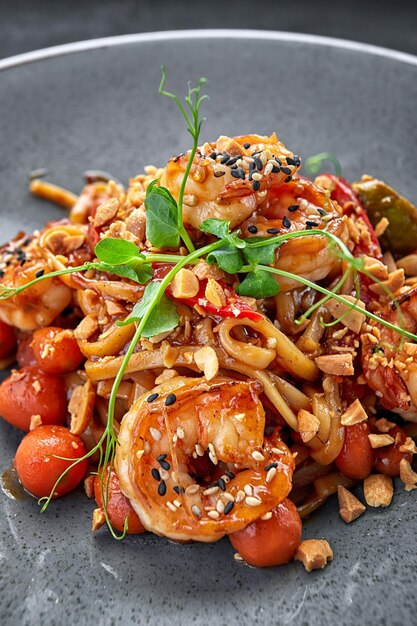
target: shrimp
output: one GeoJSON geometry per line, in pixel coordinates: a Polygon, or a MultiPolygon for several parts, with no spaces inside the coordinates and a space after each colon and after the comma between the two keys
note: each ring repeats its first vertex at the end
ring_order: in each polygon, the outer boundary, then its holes
{"type": "MultiPolygon", "coordinates": [[[[72,297],[70,288],[56,278],[45,280],[6,300],[0,300],[0,320],[23,331],[32,331],[40,327],[49,325],[70,303],[72,297]]],[[[2,286],[13,288],[17,288],[29,282],[43,273],[48,273],[50,269],[39,248],[39,236],[27,237],[21,234],[16,238],[0,248],[0,293],[2,286]]]]}
{"type": "Polygon", "coordinates": [[[263,386],[257,381],[242,381],[220,378],[209,383],[202,379],[176,377],[138,399],[122,420],[115,462],[115,466],[123,492],[130,500],[146,529],[154,533],[178,541],[192,541],[213,542],[230,533],[240,530],[278,505],[289,494],[294,466],[293,456],[280,438],[277,430],[270,436],[264,437],[265,415],[259,397],[263,386]],[[207,450],[214,475],[210,483],[203,484],[191,469],[206,456],[207,450]]]}
{"type": "MultiPolygon", "coordinates": [[[[287,150],[274,133],[270,136],[249,135],[232,138],[221,136],[215,143],[207,143],[199,148],[194,158],[189,177],[186,184],[183,208],[183,217],[184,223],[197,229],[203,221],[209,218],[225,219],[230,222],[231,228],[235,228],[252,214],[263,200],[267,189],[278,186],[295,174],[300,165],[299,157],[287,150]]],[[[162,174],[160,184],[168,188],[177,200],[190,153],[186,153],[170,160],[162,174]]]]}
{"type": "MultiPolygon", "coordinates": [[[[415,421],[409,416],[415,413],[417,405],[417,345],[408,341],[400,342],[401,336],[394,331],[379,324],[369,324],[368,328],[370,332],[361,335],[362,348],[361,353],[363,371],[369,387],[374,390],[385,408],[406,415],[408,420],[415,421]]],[[[401,295],[398,300],[401,307],[401,315],[394,309],[386,310],[382,315],[386,320],[416,335],[417,329],[417,287],[401,295]]]]}
{"type": "MultiPolygon", "coordinates": [[[[338,205],[327,197],[326,193],[307,180],[297,179],[281,185],[279,188],[270,188],[264,200],[257,210],[255,215],[242,224],[242,232],[245,237],[258,236],[269,236],[314,228],[323,229],[347,243],[349,238],[349,233],[345,218],[341,216],[338,205]]],[[[312,237],[302,237],[287,241],[278,249],[275,268],[294,273],[311,281],[316,282],[339,272],[342,264],[334,252],[334,246],[327,237],[316,236],[312,237]]],[[[275,277],[283,292],[299,287],[299,282],[283,277],[275,277]]]]}

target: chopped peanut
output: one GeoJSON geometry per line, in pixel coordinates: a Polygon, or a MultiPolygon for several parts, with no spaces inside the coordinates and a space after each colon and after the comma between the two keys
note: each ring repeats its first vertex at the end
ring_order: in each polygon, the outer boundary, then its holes
{"type": "Polygon", "coordinates": [[[94,226],[99,227],[104,225],[112,221],[116,216],[119,209],[119,202],[117,198],[109,198],[97,207],[93,222],[94,226]]]}
{"type": "Polygon", "coordinates": [[[393,437],[388,434],[371,434],[367,436],[369,440],[372,448],[374,449],[387,446],[392,444],[395,441],[393,437]]]}
{"type": "Polygon", "coordinates": [[[301,409],[298,413],[297,420],[298,418],[298,428],[301,438],[304,443],[310,441],[317,433],[319,429],[320,425],[320,420],[313,414],[308,411],[301,409]]]}
{"type": "Polygon", "coordinates": [[[412,470],[410,463],[406,459],[402,458],[400,462],[400,477],[405,486],[405,490],[410,491],[417,488],[417,473],[412,470]]]}
{"type": "Polygon", "coordinates": [[[217,281],[213,279],[209,279],[205,291],[205,296],[208,301],[215,306],[221,308],[219,307],[225,306],[226,302],[226,298],[223,289],[217,281]]]}
{"type": "MultiPolygon", "coordinates": [[[[359,333],[366,318],[365,314],[355,310],[351,310],[349,306],[332,299],[326,303],[326,307],[331,314],[336,319],[343,315],[345,316],[340,322],[355,333],[359,333]]],[[[343,297],[348,301],[363,309],[365,308],[365,304],[361,301],[350,295],[344,295],[343,297]]]]}
{"type": "Polygon", "coordinates": [[[70,430],[71,433],[78,435],[84,432],[93,416],[96,393],[92,382],[88,379],[84,385],[75,387],[73,391],[69,402],[68,409],[71,415],[70,430]]]}
{"type": "Polygon", "coordinates": [[[200,370],[203,371],[206,379],[209,380],[213,379],[217,375],[219,368],[219,364],[216,352],[213,348],[209,346],[205,346],[194,353],[194,358],[195,362],[200,370]]]}
{"type": "Polygon", "coordinates": [[[364,269],[372,274],[376,279],[380,280],[384,280],[388,278],[388,270],[386,264],[379,260],[372,257],[365,256],[363,259],[364,261],[364,269]]]}
{"type": "Polygon", "coordinates": [[[413,357],[417,356],[417,345],[416,343],[406,342],[404,344],[404,349],[405,353],[409,356],[413,356],[413,357]]]}
{"type": "Polygon", "coordinates": [[[379,221],[375,226],[375,234],[378,238],[383,235],[386,229],[389,225],[389,221],[386,217],[382,217],[379,221]]]}
{"type": "Polygon", "coordinates": [[[173,296],[177,298],[191,298],[197,295],[199,288],[199,281],[197,277],[191,270],[182,267],[171,282],[171,288],[173,296]]]}
{"type": "Polygon", "coordinates": [[[92,531],[94,532],[100,529],[104,524],[106,520],[104,511],[100,508],[96,508],[93,512],[92,527],[92,531]]]}
{"type": "Polygon", "coordinates": [[[244,152],[241,144],[236,141],[236,139],[221,135],[217,140],[216,144],[216,148],[218,152],[227,152],[229,155],[234,156],[242,155],[244,152]]]}
{"type": "Polygon", "coordinates": [[[341,417],[341,425],[348,426],[356,424],[366,420],[368,416],[364,408],[358,398],[352,403],[351,403],[341,417]]]}
{"type": "Polygon", "coordinates": [[[124,306],[118,303],[111,300],[105,300],[105,304],[107,311],[110,316],[126,314],[126,310],[124,306]]]}
{"type": "Polygon", "coordinates": [[[89,475],[84,481],[84,489],[87,496],[90,499],[94,497],[94,488],[95,476],[93,475],[89,475]]]}
{"type": "Polygon", "coordinates": [[[382,433],[388,433],[395,425],[395,423],[390,421],[385,418],[379,418],[375,423],[376,428],[382,433]]]}
{"type": "Polygon", "coordinates": [[[194,267],[192,271],[197,277],[198,279],[203,280],[211,278],[216,280],[220,280],[225,278],[226,276],[225,272],[216,265],[211,265],[201,259],[194,267]]]}
{"type": "Polygon", "coordinates": [[[354,496],[351,492],[341,485],[338,485],[338,493],[339,513],[343,520],[347,523],[349,523],[355,520],[361,515],[362,515],[366,508],[359,499],[354,496]]]}
{"type": "Polygon", "coordinates": [[[31,431],[38,427],[42,425],[42,420],[41,416],[37,414],[38,415],[32,415],[30,421],[29,430],[31,431]]]}
{"type": "Polygon", "coordinates": [[[178,373],[175,369],[165,369],[155,380],[155,385],[158,385],[162,383],[172,379],[180,375],[178,373]]]}
{"type": "Polygon", "coordinates": [[[397,263],[398,268],[402,268],[407,276],[417,276],[417,254],[414,253],[406,256],[398,260],[397,263]]]}
{"type": "Polygon", "coordinates": [[[74,331],[74,337],[78,340],[83,341],[81,340],[86,340],[98,330],[99,326],[96,317],[88,315],[82,319],[82,320],[74,331]]]}
{"type": "Polygon", "coordinates": [[[402,452],[408,452],[413,454],[417,454],[417,447],[415,443],[411,437],[407,437],[404,443],[399,447],[399,451],[402,452]]]}
{"type": "Polygon", "coordinates": [[[329,544],[326,540],[317,540],[314,539],[310,540],[303,540],[297,549],[295,556],[295,560],[301,561],[308,572],[317,569],[324,569],[328,562],[329,561],[333,560],[333,552],[329,544]]]}
{"type": "Polygon", "coordinates": [[[390,292],[394,293],[404,285],[404,269],[397,269],[389,274],[387,279],[383,281],[379,284],[370,284],[369,289],[378,295],[385,296],[390,292]]]}
{"type": "Polygon", "coordinates": [[[344,354],[326,355],[320,356],[315,358],[315,362],[319,369],[325,373],[338,376],[349,376],[354,374],[353,359],[351,353],[342,353],[344,354]]]}
{"type": "Polygon", "coordinates": [[[372,474],[363,480],[364,482],[363,486],[365,499],[368,505],[374,507],[386,507],[390,505],[393,497],[393,483],[391,477],[380,474],[372,474]]]}

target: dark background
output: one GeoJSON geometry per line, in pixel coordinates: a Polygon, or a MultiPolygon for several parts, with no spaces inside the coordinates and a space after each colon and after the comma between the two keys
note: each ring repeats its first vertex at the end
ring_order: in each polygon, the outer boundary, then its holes
{"type": "Polygon", "coordinates": [[[177,29],[212,28],[244,28],[278,30],[309,33],[338,37],[375,44],[417,54],[417,1],[373,0],[297,0],[293,2],[278,0],[207,0],[200,2],[184,0],[0,0],[0,58],[40,48],[86,39],[140,32],[177,29]]]}

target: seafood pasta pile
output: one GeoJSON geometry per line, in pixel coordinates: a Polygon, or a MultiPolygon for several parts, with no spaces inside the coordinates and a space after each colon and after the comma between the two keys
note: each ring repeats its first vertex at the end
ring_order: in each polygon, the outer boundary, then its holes
{"type": "Polygon", "coordinates": [[[31,182],[32,191],[68,207],[68,215],[29,235],[20,233],[0,249],[0,356],[4,368],[19,364],[0,386],[0,415],[25,433],[13,463],[23,487],[46,506],[84,481],[87,496],[95,498],[93,531],[106,524],[115,537],[148,531],[172,540],[212,542],[228,535],[238,558],[259,566],[283,564],[297,557],[309,570],[323,566],[334,556],[327,540],[301,540],[302,519],[338,492],[340,516],[349,524],[370,507],[390,505],[395,475],[406,490],[415,489],[417,476],[412,467],[417,429],[417,267],[416,208],[385,184],[366,175],[352,186],[338,176],[323,173],[313,181],[300,174],[301,159],[273,135],[222,136],[212,143],[199,143],[202,82],[188,94],[186,119],[194,142],[192,150],[173,158],[162,168],[148,167],[125,186],[101,172],[91,172],[79,197],[39,179],[31,182]],[[363,481],[363,499],[350,490],[363,481]]]}

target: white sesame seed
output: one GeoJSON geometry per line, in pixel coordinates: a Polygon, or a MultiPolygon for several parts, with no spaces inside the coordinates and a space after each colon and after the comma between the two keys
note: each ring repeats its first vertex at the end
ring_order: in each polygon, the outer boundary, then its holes
{"type": "Polygon", "coordinates": [[[239,421],[243,421],[243,418],[244,420],[246,414],[244,413],[239,413],[241,414],[237,414],[233,417],[239,421]]]}
{"type": "Polygon", "coordinates": [[[219,515],[218,511],[214,510],[209,510],[207,514],[211,519],[219,519],[220,515],[219,515]]]}
{"type": "Polygon", "coordinates": [[[208,496],[213,495],[219,491],[219,487],[217,486],[213,486],[203,491],[203,495],[208,496]]]}
{"type": "Polygon", "coordinates": [[[185,432],[183,428],[182,427],[178,427],[176,433],[178,438],[180,439],[184,439],[185,435],[185,432]]]}
{"type": "Polygon", "coordinates": [[[204,457],[204,450],[200,444],[196,444],[195,446],[195,450],[198,456],[202,457],[203,455],[204,457]]]}
{"type": "Polygon", "coordinates": [[[251,485],[247,484],[244,487],[244,493],[249,496],[253,495],[253,489],[251,485]]]}
{"type": "Polygon", "coordinates": [[[264,455],[258,451],[256,450],[252,452],[252,457],[256,460],[260,461],[264,461],[265,459],[264,455]]]}
{"type": "Polygon", "coordinates": [[[166,503],[168,508],[173,512],[176,512],[177,510],[177,509],[172,502],[169,501],[166,503]]]}
{"type": "Polygon", "coordinates": [[[262,179],[262,175],[258,172],[253,172],[252,175],[252,179],[256,181],[260,181],[262,179]]]}
{"type": "Polygon", "coordinates": [[[237,551],[234,555],[234,559],[237,561],[241,562],[245,560],[243,558],[237,551]]]}
{"type": "Polygon", "coordinates": [[[224,499],[228,501],[233,502],[235,501],[235,499],[232,494],[231,494],[227,492],[223,492],[221,495],[224,499]]]}
{"type": "Polygon", "coordinates": [[[182,505],[182,504],[178,499],[174,499],[173,502],[174,506],[177,508],[181,507],[182,505]]]}
{"type": "Polygon", "coordinates": [[[192,513],[197,517],[201,517],[201,511],[200,509],[197,505],[193,505],[191,508],[192,513]]]}
{"type": "Polygon", "coordinates": [[[222,514],[224,511],[225,506],[223,502],[219,499],[216,504],[216,509],[219,514],[222,514]]]}
{"type": "Polygon", "coordinates": [[[186,488],[185,493],[187,495],[193,495],[197,493],[199,491],[200,487],[198,484],[194,484],[190,485],[186,488]]]}
{"type": "Polygon", "coordinates": [[[272,512],[268,512],[266,513],[262,516],[261,517],[262,520],[266,521],[272,518],[272,512]]]}
{"type": "Polygon", "coordinates": [[[136,456],[138,460],[140,460],[144,454],[144,450],[142,449],[143,450],[139,450],[136,452],[136,456]]]}
{"type": "Polygon", "coordinates": [[[209,453],[209,457],[213,464],[216,465],[218,464],[218,460],[214,446],[212,443],[209,443],[208,445],[209,453]]]}
{"type": "Polygon", "coordinates": [[[245,492],[243,490],[239,490],[237,494],[235,499],[236,503],[239,503],[243,501],[245,497],[245,492]]]}
{"type": "Polygon", "coordinates": [[[178,440],[177,434],[174,434],[172,438],[173,443],[176,443],[178,440]]]}
{"type": "Polygon", "coordinates": [[[282,450],[281,450],[277,448],[272,448],[271,452],[272,451],[275,454],[281,455],[283,454],[282,450]]]}
{"type": "Polygon", "coordinates": [[[150,427],[150,433],[152,437],[155,441],[159,441],[161,438],[161,432],[157,429],[153,427],[150,427]]]}
{"type": "Polygon", "coordinates": [[[256,507],[262,504],[261,498],[260,500],[259,498],[252,496],[248,496],[245,498],[245,502],[248,506],[252,507],[256,507]]]}
{"type": "Polygon", "coordinates": [[[268,470],[265,481],[266,483],[270,483],[273,479],[275,476],[277,472],[277,469],[274,467],[272,467],[268,470]]]}
{"type": "Polygon", "coordinates": [[[150,452],[150,445],[148,441],[145,441],[144,444],[144,453],[147,454],[150,452]]]}
{"type": "Polygon", "coordinates": [[[164,468],[160,468],[159,471],[160,475],[163,480],[168,480],[168,479],[170,475],[168,471],[163,469],[164,468]]]}
{"type": "Polygon", "coordinates": [[[198,457],[197,453],[194,451],[192,454],[192,458],[197,459],[198,457]]]}
{"type": "Polygon", "coordinates": [[[271,163],[267,163],[264,169],[264,175],[268,175],[272,172],[273,164],[271,163]]]}

